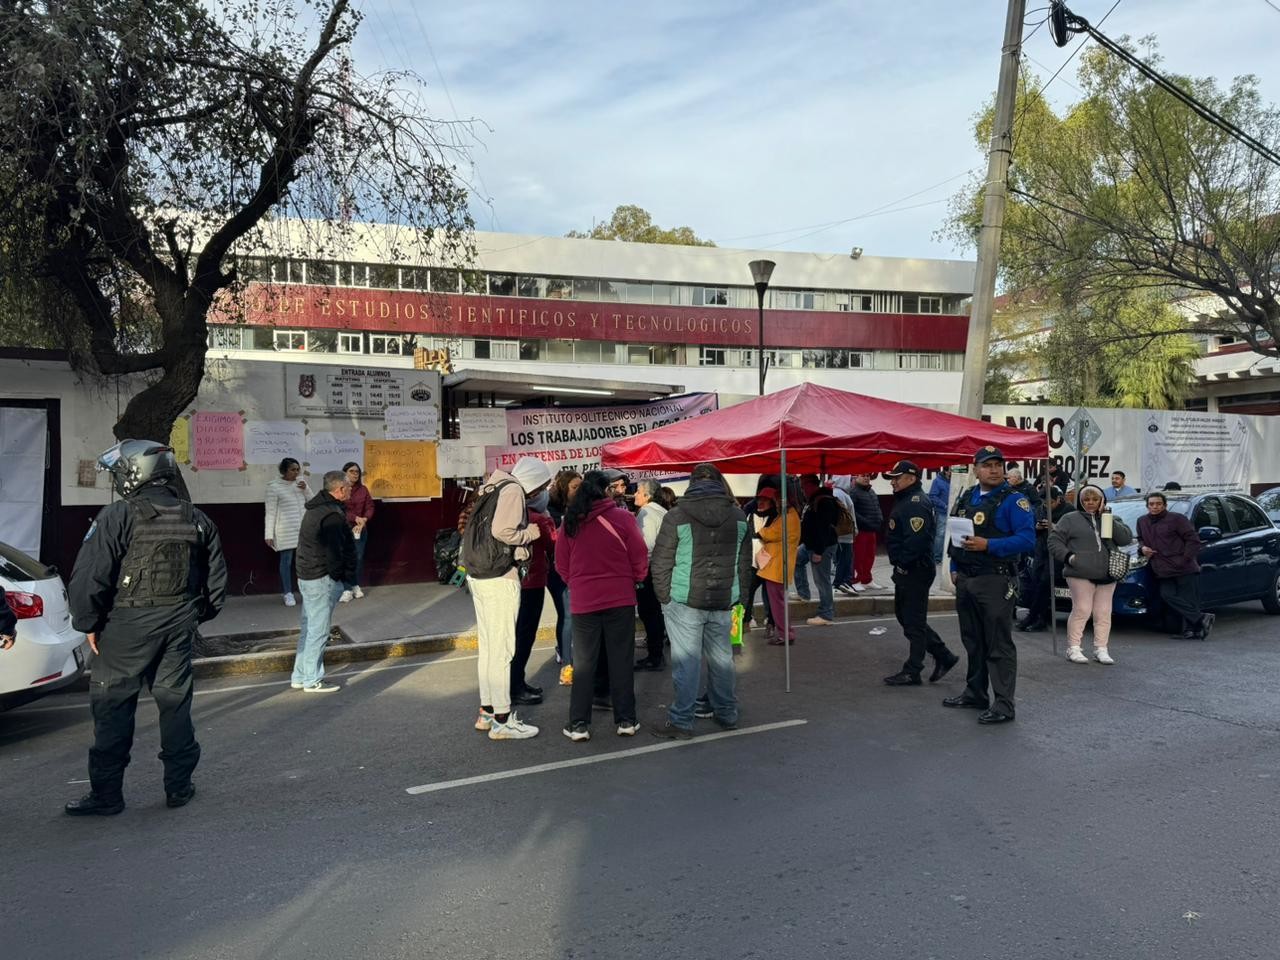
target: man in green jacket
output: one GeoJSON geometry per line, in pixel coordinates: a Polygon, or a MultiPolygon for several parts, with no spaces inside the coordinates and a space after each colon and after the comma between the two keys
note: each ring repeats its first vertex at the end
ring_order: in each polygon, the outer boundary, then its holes
{"type": "Polygon", "coordinates": [[[655,593],[663,607],[671,649],[674,695],[667,721],[653,731],[656,736],[668,739],[689,739],[693,734],[694,710],[702,658],[707,658],[708,697],[716,722],[725,730],[737,727],[738,707],[735,695],[735,672],[730,639],[733,607],[746,598],[753,574],[749,523],[728,490],[722,475],[713,465],[704,462],[693,470],[687,492],[663,519],[649,564],[655,593]]]}

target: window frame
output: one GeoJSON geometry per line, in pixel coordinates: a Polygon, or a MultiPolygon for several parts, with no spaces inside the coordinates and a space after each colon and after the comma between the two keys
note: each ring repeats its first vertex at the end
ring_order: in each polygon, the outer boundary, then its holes
{"type": "Polygon", "coordinates": [[[308,331],[293,329],[273,329],[272,334],[273,349],[277,351],[298,352],[306,352],[308,348],[308,331]],[[299,348],[292,345],[292,339],[301,336],[303,345],[299,348]],[[290,340],[290,344],[282,347],[280,342],[282,335],[290,340]]]}

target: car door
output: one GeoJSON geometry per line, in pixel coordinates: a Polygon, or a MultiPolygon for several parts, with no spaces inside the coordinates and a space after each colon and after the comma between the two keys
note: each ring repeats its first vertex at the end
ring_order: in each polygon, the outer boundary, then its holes
{"type": "Polygon", "coordinates": [[[1243,556],[1237,554],[1235,540],[1229,519],[1219,497],[1215,496],[1205,496],[1198,501],[1192,511],[1190,520],[1197,531],[1205,527],[1215,527],[1222,531],[1221,539],[1203,544],[1199,556],[1202,573],[1200,584],[1202,604],[1208,607],[1230,601],[1239,590],[1232,585],[1232,581],[1243,576],[1243,556]]]}
{"type": "Polygon", "coordinates": [[[1270,592],[1273,587],[1276,558],[1280,551],[1280,532],[1256,503],[1240,496],[1225,496],[1223,502],[1234,529],[1235,549],[1242,563],[1242,582],[1248,582],[1248,591],[1243,594],[1250,598],[1270,592]]]}

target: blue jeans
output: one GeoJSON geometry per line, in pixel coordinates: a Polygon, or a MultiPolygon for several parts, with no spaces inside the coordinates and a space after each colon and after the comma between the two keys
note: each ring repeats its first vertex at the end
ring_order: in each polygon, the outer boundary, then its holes
{"type": "Polygon", "coordinates": [[[563,629],[559,637],[561,650],[562,664],[573,665],[573,619],[570,607],[570,592],[566,583],[563,598],[564,617],[563,624],[563,629]]]}
{"type": "Polygon", "coordinates": [[[946,513],[938,511],[935,515],[936,527],[933,547],[934,565],[942,563],[948,515],[946,513]]]}
{"type": "Polygon", "coordinates": [[[332,613],[343,590],[343,584],[327,576],[313,580],[299,579],[298,584],[302,599],[301,610],[301,629],[291,681],[305,686],[312,686],[320,682],[324,676],[323,653],[329,637],[332,613]]]}
{"type": "Polygon", "coordinates": [[[834,618],[834,592],[832,582],[832,570],[838,545],[833,544],[822,553],[818,563],[812,563],[812,554],[802,546],[799,551],[804,554],[804,564],[797,557],[797,584],[798,592],[807,599],[807,575],[804,583],[805,589],[799,592],[801,571],[806,567],[812,568],[817,587],[818,599],[818,607],[817,616],[830,620],[834,618]]]}
{"type": "Polygon", "coordinates": [[[365,553],[369,535],[367,525],[359,537],[354,540],[356,559],[354,579],[350,582],[344,585],[346,590],[352,590],[360,583],[363,573],[365,553]]]}
{"type": "Polygon", "coordinates": [[[278,550],[278,561],[282,595],[293,593],[293,566],[296,549],[278,550]]]}
{"type": "Polygon", "coordinates": [[[807,548],[802,543],[798,548],[795,561],[795,569],[793,573],[795,589],[802,600],[810,600],[810,594],[808,576],[811,556],[807,548]]]}
{"type": "Polygon", "coordinates": [[[674,601],[663,606],[671,652],[674,698],[669,710],[669,720],[675,726],[690,730],[694,724],[694,706],[698,691],[701,664],[704,656],[707,664],[707,696],[718,720],[729,725],[738,721],[738,706],[735,695],[735,670],[730,639],[732,610],[699,610],[674,601]]]}
{"type": "Polygon", "coordinates": [[[853,545],[852,541],[847,543],[843,542],[838,542],[835,560],[835,573],[834,586],[852,585],[854,556],[853,545]]]}

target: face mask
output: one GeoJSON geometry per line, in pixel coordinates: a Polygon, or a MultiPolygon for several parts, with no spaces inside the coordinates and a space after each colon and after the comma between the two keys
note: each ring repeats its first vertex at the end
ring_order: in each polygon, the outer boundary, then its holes
{"type": "Polygon", "coordinates": [[[549,491],[543,490],[527,502],[529,507],[537,512],[543,513],[547,510],[549,503],[549,491]]]}

